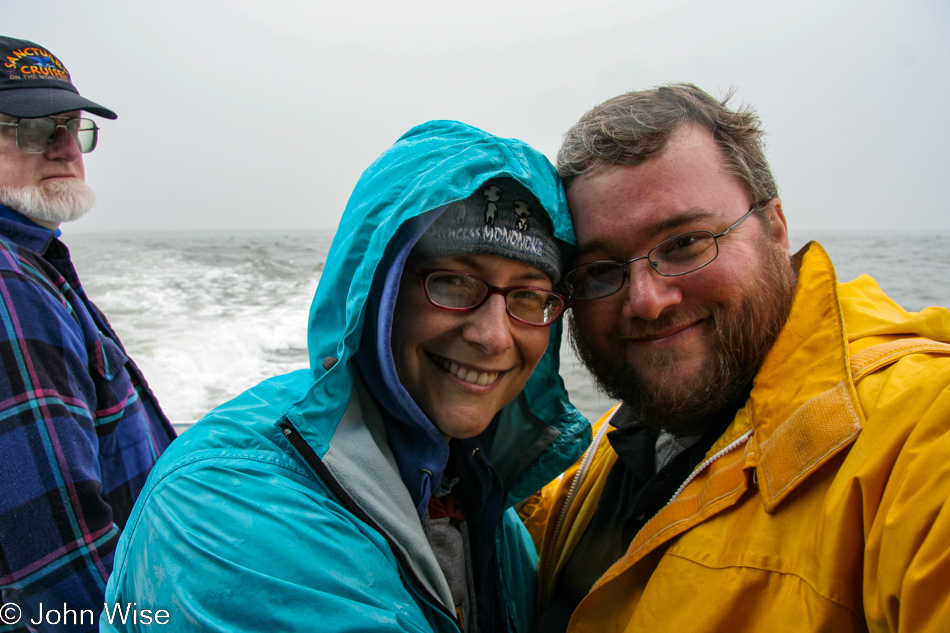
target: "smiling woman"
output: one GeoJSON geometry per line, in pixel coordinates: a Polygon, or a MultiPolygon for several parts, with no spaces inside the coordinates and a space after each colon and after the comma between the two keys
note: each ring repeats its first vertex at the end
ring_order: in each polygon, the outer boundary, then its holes
{"type": "MultiPolygon", "coordinates": [[[[521,391],[548,346],[548,328],[544,324],[535,326],[519,322],[509,315],[512,293],[494,296],[484,291],[481,298],[463,296],[461,303],[473,305],[479,299],[486,301],[468,311],[447,308],[433,301],[420,285],[405,281],[402,286],[394,315],[393,332],[393,350],[398,376],[413,400],[447,439],[473,437],[484,431],[497,413],[521,391]]],[[[491,255],[472,255],[465,258],[458,257],[423,260],[434,267],[449,269],[458,280],[477,279],[460,273],[480,274],[517,291],[527,286],[515,286],[536,278],[537,268],[491,255]]],[[[535,294],[544,290],[530,288],[535,294]]]]}
{"type": "MultiPolygon", "coordinates": [[[[542,155],[520,141],[498,138],[458,122],[434,121],[412,129],[365,171],[349,201],[313,300],[308,341],[311,368],[268,380],[210,413],[179,439],[155,468],[119,546],[106,600],[171,610],[167,631],[201,621],[218,630],[295,630],[306,621],[323,630],[530,631],[536,580],[534,547],[511,506],[532,494],[580,456],[590,438],[589,423],[570,403],[557,370],[565,299],[552,289],[560,276],[564,248],[574,240],[563,191],[552,166],[542,155]]],[[[136,624],[112,622],[102,630],[137,630],[136,624]]]]}
{"type": "Polygon", "coordinates": [[[475,437],[486,429],[496,414],[521,391],[547,348],[549,336],[548,327],[562,315],[567,300],[551,290],[560,273],[560,252],[549,220],[541,212],[518,232],[537,248],[513,247],[508,237],[521,220],[515,208],[542,209],[528,189],[509,178],[491,180],[468,198],[450,206],[417,243],[410,254],[410,273],[402,279],[393,318],[392,348],[398,377],[415,403],[447,439],[475,437]]]}

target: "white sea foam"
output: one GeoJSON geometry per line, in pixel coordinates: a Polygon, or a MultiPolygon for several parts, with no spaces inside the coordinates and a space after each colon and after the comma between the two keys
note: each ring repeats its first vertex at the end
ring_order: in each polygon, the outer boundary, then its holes
{"type": "Polygon", "coordinates": [[[172,234],[157,236],[80,236],[69,240],[85,289],[110,320],[130,354],[140,366],[170,419],[177,424],[191,424],[216,406],[266,378],[308,366],[306,339],[308,309],[332,236],[327,234],[295,235],[251,235],[172,234]]]}

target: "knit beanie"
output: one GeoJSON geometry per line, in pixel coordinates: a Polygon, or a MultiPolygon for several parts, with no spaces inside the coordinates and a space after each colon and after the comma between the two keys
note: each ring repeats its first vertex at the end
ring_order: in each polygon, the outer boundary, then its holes
{"type": "Polygon", "coordinates": [[[453,255],[463,253],[495,255],[530,265],[544,271],[554,283],[560,279],[561,265],[561,249],[553,233],[553,226],[545,210],[529,190],[512,178],[502,177],[487,181],[468,198],[451,203],[417,242],[413,250],[417,254],[428,257],[453,255]]]}

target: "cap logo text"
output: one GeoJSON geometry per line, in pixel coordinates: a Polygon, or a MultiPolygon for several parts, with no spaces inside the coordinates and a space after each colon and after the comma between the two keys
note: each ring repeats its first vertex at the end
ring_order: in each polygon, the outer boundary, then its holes
{"type": "Polygon", "coordinates": [[[47,50],[37,47],[25,47],[12,51],[5,59],[4,68],[12,69],[9,75],[11,79],[29,79],[33,78],[46,79],[53,79],[71,82],[69,73],[61,62],[47,50]]]}

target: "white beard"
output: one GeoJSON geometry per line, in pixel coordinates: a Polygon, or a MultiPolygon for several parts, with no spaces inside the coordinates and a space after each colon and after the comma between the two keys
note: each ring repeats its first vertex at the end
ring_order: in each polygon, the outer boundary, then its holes
{"type": "Polygon", "coordinates": [[[95,203],[96,196],[92,189],[82,180],[70,179],[46,182],[39,186],[15,187],[0,187],[0,203],[35,221],[59,223],[77,220],[88,212],[95,203]]]}

